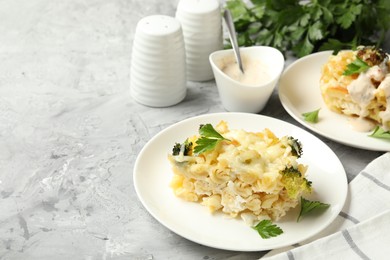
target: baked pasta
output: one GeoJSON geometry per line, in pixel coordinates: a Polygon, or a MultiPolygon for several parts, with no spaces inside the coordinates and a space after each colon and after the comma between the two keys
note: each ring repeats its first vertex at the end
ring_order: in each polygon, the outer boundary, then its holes
{"type": "Polygon", "coordinates": [[[323,99],[327,106],[333,111],[355,117],[367,119],[374,122],[374,124],[382,126],[385,131],[390,130],[390,69],[389,56],[381,50],[373,47],[360,47],[356,50],[347,50],[341,51],[336,55],[331,56],[322,68],[320,82],[320,86],[323,99]]]}
{"type": "Polygon", "coordinates": [[[311,182],[304,177],[308,166],[299,163],[298,159],[302,153],[301,143],[292,137],[286,136],[279,138],[268,128],[260,132],[249,132],[242,130],[230,130],[226,122],[222,121],[214,128],[209,124],[200,126],[199,134],[189,138],[182,144],[176,143],[172,153],[168,157],[174,173],[170,186],[176,196],[187,201],[196,202],[208,207],[211,212],[222,212],[232,217],[241,217],[249,226],[264,219],[277,220],[284,216],[288,210],[298,205],[300,197],[303,193],[311,193],[311,182]],[[204,149],[208,137],[213,142],[211,150],[209,146],[204,149]]]}

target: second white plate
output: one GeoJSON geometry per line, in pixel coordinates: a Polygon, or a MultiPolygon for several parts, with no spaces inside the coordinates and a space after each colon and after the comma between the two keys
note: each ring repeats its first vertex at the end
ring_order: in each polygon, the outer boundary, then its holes
{"type": "Polygon", "coordinates": [[[345,171],[340,161],[330,148],[315,136],[298,127],[280,120],[255,114],[235,113],[219,113],[200,116],[188,119],[173,125],[160,132],[145,145],[136,160],[133,175],[135,189],[140,200],[146,209],[162,224],[174,232],[192,241],[208,246],[227,250],[250,251],[268,250],[294,244],[311,237],[323,230],[336,218],[343,206],[347,195],[347,180],[345,171]],[[229,218],[222,214],[211,214],[206,207],[199,204],[185,201],[175,196],[169,185],[173,175],[167,156],[171,151],[175,142],[182,142],[188,137],[197,134],[199,125],[209,123],[216,125],[221,120],[226,121],[231,129],[243,129],[247,131],[261,131],[265,128],[269,128],[279,137],[286,136],[293,136],[303,143],[303,156],[298,160],[308,166],[307,178],[313,182],[314,193],[306,198],[312,200],[319,200],[332,206],[320,216],[306,218],[296,223],[298,208],[291,211],[277,224],[285,231],[282,235],[268,239],[262,239],[257,232],[245,224],[243,220],[229,218]]]}
{"type": "Polygon", "coordinates": [[[322,98],[319,84],[320,78],[321,68],[333,51],[325,51],[312,54],[304,57],[291,64],[284,72],[280,80],[278,89],[279,93],[279,97],[283,106],[292,117],[307,128],[323,136],[340,143],[350,146],[369,150],[380,151],[390,151],[390,141],[376,138],[369,137],[369,133],[363,132],[359,132],[353,129],[349,122],[349,118],[344,115],[338,114],[329,110],[324,102],[322,98]],[[303,120],[302,113],[313,111],[321,107],[319,118],[319,122],[314,124],[303,120]]]}

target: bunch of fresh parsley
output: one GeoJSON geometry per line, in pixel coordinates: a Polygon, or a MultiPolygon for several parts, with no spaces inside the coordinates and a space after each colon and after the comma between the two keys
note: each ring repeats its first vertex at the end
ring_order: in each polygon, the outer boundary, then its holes
{"type": "Polygon", "coordinates": [[[272,46],[286,52],[291,50],[295,56],[301,57],[319,50],[329,50],[352,49],[360,45],[372,45],[381,46],[387,32],[390,28],[390,6],[388,0],[268,0],[252,0],[247,4],[242,0],[227,0],[225,7],[231,11],[238,36],[238,42],[240,46],[246,46],[259,45],[272,46]]]}

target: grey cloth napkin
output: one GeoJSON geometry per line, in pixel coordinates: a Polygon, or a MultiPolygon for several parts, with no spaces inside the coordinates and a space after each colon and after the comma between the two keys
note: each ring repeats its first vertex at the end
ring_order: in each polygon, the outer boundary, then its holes
{"type": "Polygon", "coordinates": [[[388,152],[369,163],[350,183],[346,202],[342,210],[334,222],[322,232],[315,237],[309,240],[293,246],[280,249],[272,250],[262,258],[267,260],[322,259],[390,259],[390,152],[388,152]]]}

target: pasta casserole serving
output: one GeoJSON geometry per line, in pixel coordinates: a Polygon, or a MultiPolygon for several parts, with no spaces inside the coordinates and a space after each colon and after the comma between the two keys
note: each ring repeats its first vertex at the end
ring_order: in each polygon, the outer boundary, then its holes
{"type": "MultiPolygon", "coordinates": [[[[327,106],[333,111],[361,119],[372,121],[374,126],[377,125],[382,126],[385,131],[390,130],[390,67],[389,56],[380,49],[373,47],[365,47],[361,46],[356,50],[345,50],[341,51],[336,55],[332,55],[324,65],[321,72],[320,86],[323,99],[327,106]]],[[[370,128],[361,131],[372,130],[370,128]]]]}
{"type": "Polygon", "coordinates": [[[311,182],[304,177],[308,167],[298,162],[302,152],[301,143],[292,137],[286,136],[279,138],[269,129],[265,129],[260,132],[248,132],[244,130],[230,130],[226,122],[221,121],[214,128],[211,124],[201,125],[199,131],[199,135],[190,137],[182,143],[176,143],[172,152],[168,157],[174,173],[170,186],[176,196],[187,201],[196,202],[208,207],[211,212],[222,212],[232,217],[241,217],[249,226],[264,219],[277,220],[284,216],[288,210],[298,205],[300,196],[304,193],[312,192],[311,182]]]}

